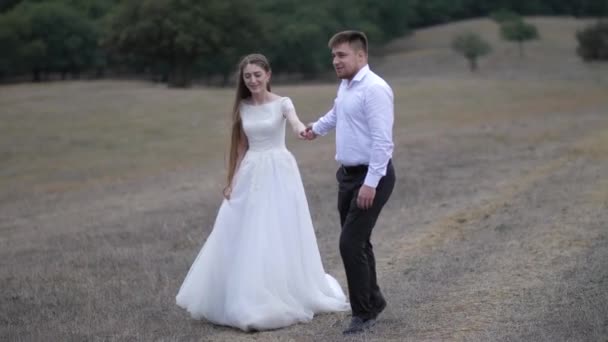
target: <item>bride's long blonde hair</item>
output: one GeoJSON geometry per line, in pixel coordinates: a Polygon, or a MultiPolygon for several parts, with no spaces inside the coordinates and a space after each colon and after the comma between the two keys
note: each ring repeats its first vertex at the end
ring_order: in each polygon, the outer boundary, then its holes
{"type": "MultiPolygon", "coordinates": [[[[238,73],[236,93],[232,113],[232,123],[228,166],[227,179],[227,187],[230,187],[236,171],[236,167],[238,156],[238,148],[244,134],[240,112],[240,105],[242,100],[251,96],[251,92],[246,86],[243,79],[243,71],[246,66],[250,64],[255,64],[267,72],[271,71],[269,63],[266,57],[261,54],[254,53],[246,56],[241,60],[238,66],[238,73]]],[[[267,84],[267,90],[271,91],[270,81],[267,84]]]]}

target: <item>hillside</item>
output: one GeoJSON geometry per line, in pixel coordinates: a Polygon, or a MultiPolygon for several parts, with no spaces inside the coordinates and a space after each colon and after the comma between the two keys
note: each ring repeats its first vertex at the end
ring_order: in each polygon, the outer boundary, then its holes
{"type": "MultiPolygon", "coordinates": [[[[248,334],[193,319],[175,304],[175,294],[215,222],[225,178],[225,154],[233,89],[200,87],[184,90],[153,83],[115,80],[57,82],[3,86],[0,92],[0,309],[0,341],[402,341],[607,341],[608,329],[608,100],[605,73],[593,73],[574,56],[572,35],[582,22],[569,19],[532,18],[544,39],[528,46],[526,59],[519,61],[516,48],[498,40],[496,25],[487,20],[473,20],[421,30],[388,46],[383,59],[374,58],[372,66],[388,78],[395,93],[394,162],[398,181],[373,233],[378,279],[389,305],[371,332],[345,339],[340,332],[350,318],[348,313],[320,314],[310,322],[272,331],[248,334]],[[464,60],[449,50],[450,35],[467,28],[480,29],[497,51],[481,63],[480,74],[469,74],[464,60]]],[[[336,208],[335,147],[332,135],[308,142],[299,141],[289,132],[287,141],[301,171],[324,268],[345,287],[346,281],[339,249],[339,219],[336,208]]],[[[278,94],[292,98],[302,121],[311,122],[327,110],[335,96],[335,83],[273,86],[278,94]]]]}
{"type": "Polygon", "coordinates": [[[382,57],[374,57],[375,69],[393,79],[403,77],[453,77],[470,76],[466,60],[451,49],[451,41],[456,34],[468,31],[476,32],[492,45],[492,54],[480,59],[480,69],[477,77],[485,77],[507,79],[599,80],[608,82],[608,68],[606,64],[585,64],[576,54],[577,42],[575,36],[577,31],[592,21],[565,17],[561,18],[549,17],[531,17],[524,20],[537,26],[541,39],[525,43],[525,57],[520,59],[517,45],[501,39],[498,25],[490,19],[476,19],[436,26],[415,31],[412,35],[392,42],[379,51],[382,57]]]}

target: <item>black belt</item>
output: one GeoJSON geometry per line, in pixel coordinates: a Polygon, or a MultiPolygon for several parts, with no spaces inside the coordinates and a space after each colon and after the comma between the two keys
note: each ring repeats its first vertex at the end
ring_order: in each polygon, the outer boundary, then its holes
{"type": "Polygon", "coordinates": [[[351,175],[365,173],[368,169],[368,165],[364,165],[346,166],[342,165],[341,168],[343,173],[347,175],[351,175]]]}

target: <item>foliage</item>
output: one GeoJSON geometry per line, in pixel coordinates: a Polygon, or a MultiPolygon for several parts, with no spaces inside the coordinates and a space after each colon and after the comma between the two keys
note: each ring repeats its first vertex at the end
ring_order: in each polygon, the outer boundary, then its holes
{"type": "Polygon", "coordinates": [[[104,45],[110,49],[123,54],[140,56],[154,63],[164,63],[170,67],[169,84],[180,87],[190,85],[193,67],[198,59],[208,59],[223,72],[226,67],[221,61],[233,60],[247,48],[251,48],[252,43],[259,34],[258,20],[251,17],[251,8],[248,1],[243,0],[235,1],[209,0],[204,1],[192,0],[148,0],[142,1],[135,0],[126,2],[111,16],[104,45]]]}
{"type": "Polygon", "coordinates": [[[565,1],[561,0],[497,0],[492,2],[477,0],[350,0],[347,5],[341,0],[260,0],[254,1],[188,0],[4,0],[0,4],[0,42],[3,52],[0,58],[0,77],[10,78],[32,73],[35,79],[44,79],[48,74],[77,75],[82,71],[102,76],[107,69],[116,74],[144,74],[177,85],[187,86],[193,77],[221,78],[226,85],[239,58],[245,53],[262,52],[270,58],[275,73],[287,73],[304,77],[315,77],[331,68],[327,41],[337,30],[356,29],[365,31],[370,39],[370,54],[380,45],[407,34],[413,29],[456,20],[490,15],[505,26],[505,38],[518,42],[523,55],[523,42],[538,37],[520,20],[515,20],[515,13],[522,15],[608,16],[608,0],[565,1]]]}
{"type": "Polygon", "coordinates": [[[577,54],[585,61],[608,60],[608,21],[604,20],[588,26],[576,33],[576,37],[578,41],[577,54]]]}
{"type": "Polygon", "coordinates": [[[44,3],[22,3],[16,6],[14,10],[0,18],[0,44],[7,47],[8,54],[3,57],[4,72],[31,71],[35,80],[40,80],[42,72],[59,72],[64,75],[69,71],[76,74],[90,66],[93,60],[96,47],[98,34],[95,28],[89,20],[67,6],[57,2],[44,3]]]}
{"type": "Polygon", "coordinates": [[[452,48],[457,52],[463,55],[469,62],[470,69],[472,72],[478,70],[477,61],[479,57],[489,54],[492,50],[490,44],[485,41],[479,34],[472,32],[466,32],[456,35],[452,42],[452,48]]]}
{"type": "Polygon", "coordinates": [[[525,42],[531,40],[539,39],[539,34],[537,28],[532,24],[527,23],[522,20],[511,21],[503,22],[500,27],[501,36],[508,41],[517,42],[519,46],[520,57],[522,57],[524,53],[523,44],[525,42]]]}
{"type": "Polygon", "coordinates": [[[522,20],[520,16],[516,13],[510,10],[505,9],[501,9],[499,10],[491,13],[490,16],[496,23],[501,24],[507,22],[511,22],[518,21],[522,20]]]}

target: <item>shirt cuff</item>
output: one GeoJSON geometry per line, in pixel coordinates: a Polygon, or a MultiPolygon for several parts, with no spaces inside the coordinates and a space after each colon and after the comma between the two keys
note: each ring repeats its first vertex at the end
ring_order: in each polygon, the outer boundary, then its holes
{"type": "Polygon", "coordinates": [[[318,124],[320,123],[316,122],[314,124],[313,122],[312,129],[313,133],[314,133],[319,136],[323,136],[326,135],[321,132],[319,132],[318,124]]]}
{"type": "Polygon", "coordinates": [[[380,180],[383,176],[379,175],[372,174],[368,172],[364,181],[364,185],[366,185],[373,188],[376,188],[380,180]]]}

